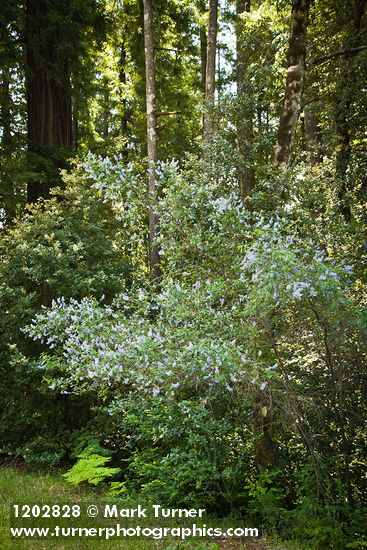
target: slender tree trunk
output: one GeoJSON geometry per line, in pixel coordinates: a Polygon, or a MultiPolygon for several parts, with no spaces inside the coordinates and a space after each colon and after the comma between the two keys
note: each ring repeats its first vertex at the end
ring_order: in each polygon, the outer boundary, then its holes
{"type": "MultiPolygon", "coordinates": [[[[207,31],[206,26],[200,23],[200,28],[199,32],[200,44],[201,76],[201,89],[204,103],[205,101],[206,77],[207,55],[208,42],[207,39],[207,31]]],[[[201,15],[206,13],[206,0],[200,0],[199,7],[201,15]]],[[[203,113],[202,119],[203,129],[204,125],[205,113],[203,113]]]]}
{"type": "Polygon", "coordinates": [[[160,275],[159,270],[159,251],[156,242],[158,231],[158,221],[157,216],[154,210],[154,204],[156,200],[157,189],[156,188],[156,174],[155,170],[158,157],[157,122],[156,112],[155,77],[154,52],[153,35],[153,23],[152,0],[144,0],[144,34],[145,56],[146,78],[146,102],[147,124],[147,142],[149,169],[149,191],[151,203],[149,213],[150,272],[153,279],[157,279],[160,275]]]}
{"type": "Polygon", "coordinates": [[[205,95],[206,109],[204,117],[204,141],[209,142],[212,138],[214,130],[214,123],[212,110],[215,97],[215,86],[216,64],[217,23],[217,0],[209,0],[209,13],[208,36],[207,61],[206,66],[205,89],[205,95]]]}
{"type": "Polygon", "coordinates": [[[292,0],[291,29],[288,54],[288,68],[283,106],[279,126],[274,158],[274,165],[278,167],[282,165],[286,166],[289,165],[295,134],[300,112],[305,72],[307,28],[310,0],[292,0]]]}
{"type": "Polygon", "coordinates": [[[250,0],[236,0],[236,13],[237,17],[236,34],[237,66],[237,84],[238,106],[237,131],[237,145],[240,156],[241,162],[238,175],[241,196],[244,197],[250,194],[255,184],[254,160],[252,155],[253,133],[253,113],[251,93],[250,87],[248,81],[248,53],[244,45],[243,36],[243,26],[240,15],[250,11],[251,7],[250,0]]]}
{"type": "Polygon", "coordinates": [[[125,45],[124,43],[121,44],[120,61],[120,81],[122,85],[122,91],[123,89],[122,98],[122,104],[121,127],[121,133],[125,141],[124,144],[124,153],[126,160],[128,157],[128,122],[127,107],[126,92],[125,88],[127,79],[126,78],[126,67],[127,57],[125,45]]]}
{"type": "Polygon", "coordinates": [[[200,42],[201,64],[201,82],[203,95],[205,96],[206,82],[206,77],[207,55],[207,46],[208,48],[207,39],[207,35],[205,29],[201,27],[200,30],[200,42]]]}
{"type": "Polygon", "coordinates": [[[53,34],[46,34],[43,27],[47,22],[47,18],[49,14],[49,3],[45,0],[26,0],[26,24],[25,31],[27,71],[26,91],[27,101],[28,129],[28,150],[30,162],[35,170],[47,174],[42,180],[29,182],[27,189],[27,202],[34,202],[41,198],[47,198],[51,187],[59,183],[58,169],[64,164],[60,160],[60,150],[67,151],[72,151],[73,142],[72,135],[72,112],[69,62],[60,46],[64,37],[53,34]]]}

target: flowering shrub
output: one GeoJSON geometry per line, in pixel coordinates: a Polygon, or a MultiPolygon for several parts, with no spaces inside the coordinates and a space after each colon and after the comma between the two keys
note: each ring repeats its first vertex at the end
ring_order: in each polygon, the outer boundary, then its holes
{"type": "Polygon", "coordinates": [[[102,392],[119,389],[157,396],[162,392],[170,394],[190,388],[201,387],[209,388],[216,384],[223,384],[231,391],[231,383],[248,373],[249,365],[241,348],[216,332],[207,334],[205,330],[209,322],[214,330],[220,328],[226,317],[219,311],[206,312],[212,318],[196,319],[190,306],[196,307],[203,293],[210,308],[212,289],[205,285],[203,291],[197,284],[196,295],[170,281],[163,293],[147,305],[146,315],[125,313],[133,306],[132,301],[145,298],[142,291],[135,298],[124,294],[119,299],[127,304],[121,307],[122,311],[115,306],[100,306],[94,299],[71,300],[67,303],[62,299],[55,301],[51,309],[35,317],[33,324],[25,330],[32,336],[60,352],[55,356],[44,355],[39,367],[47,370],[48,377],[56,367],[56,377],[52,384],[53,388],[80,393],[95,390],[102,392]],[[158,311],[154,321],[149,319],[149,313],[152,309],[158,311]]]}
{"type": "Polygon", "coordinates": [[[42,305],[51,305],[52,299],[61,295],[79,300],[86,296],[105,296],[104,300],[109,302],[115,294],[131,284],[132,279],[144,279],[144,272],[139,259],[141,253],[133,255],[126,241],[126,230],[116,218],[111,205],[102,202],[82,167],[75,167],[71,172],[63,174],[64,187],[53,190],[51,198],[43,203],[33,205],[21,219],[14,220],[13,227],[3,228],[0,237],[0,355],[0,372],[2,383],[0,387],[0,399],[3,404],[0,415],[1,452],[15,454],[30,461],[52,464],[56,463],[66,454],[70,444],[70,432],[86,422],[89,412],[89,404],[79,398],[62,396],[50,391],[42,379],[43,373],[34,366],[34,359],[39,357],[40,348],[22,334],[19,328],[29,322],[42,305]]]}
{"type": "MultiPolygon", "coordinates": [[[[354,299],[353,267],[334,257],[307,231],[308,227],[286,218],[249,213],[220,178],[208,182],[193,171],[180,172],[176,162],[157,165],[159,199],[156,207],[160,222],[159,242],[163,275],[159,292],[144,279],[119,293],[108,305],[92,297],[77,299],[57,298],[50,307],[36,314],[24,333],[50,348],[37,363],[52,391],[86,397],[95,395],[109,422],[107,438],[125,459],[124,484],[170,504],[193,501],[203,504],[199,491],[203,491],[214,510],[219,501],[229,510],[234,501],[249,498],[241,489],[255,470],[255,460],[260,460],[262,443],[276,449],[277,463],[287,462],[290,444],[298,461],[305,461],[311,451],[314,467],[318,469],[318,454],[328,456],[323,440],[309,436],[310,427],[319,434],[318,417],[328,420],[322,431],[332,441],[336,436],[334,475],[345,476],[346,449],[343,440],[364,436],[344,420],[359,404],[358,392],[362,392],[361,364],[366,356],[363,311],[354,299]]],[[[134,242],[143,248],[143,214],[152,198],[144,195],[145,207],[136,193],[136,211],[141,217],[134,230],[136,220],[126,209],[133,195],[126,196],[138,180],[134,167],[123,167],[119,158],[114,162],[90,157],[86,169],[93,184],[129,230],[141,235],[134,242]]],[[[269,464],[268,454],[263,464],[269,464]]]]}
{"type": "Polygon", "coordinates": [[[306,240],[295,233],[290,233],[285,224],[278,220],[267,222],[260,220],[255,225],[255,239],[247,251],[242,261],[241,268],[241,280],[245,281],[251,276],[251,287],[257,286],[255,292],[262,302],[263,306],[267,305],[271,307],[294,301],[302,301],[306,303],[313,300],[325,299],[330,301],[344,302],[347,279],[347,274],[353,270],[352,266],[346,265],[338,265],[317,245],[310,239],[306,240]]]}
{"type": "MultiPolygon", "coordinates": [[[[229,392],[238,384],[247,383],[258,375],[258,368],[267,373],[273,372],[276,359],[270,347],[267,356],[259,360],[255,343],[257,336],[248,326],[256,326],[256,318],[280,308],[309,308],[312,303],[323,301],[335,306],[346,301],[345,287],[351,266],[339,266],[311,241],[304,244],[296,234],[291,234],[279,220],[267,221],[261,218],[251,227],[235,199],[222,197],[209,202],[209,220],[218,222],[212,234],[215,240],[222,231],[221,218],[234,211],[239,223],[246,226],[248,243],[241,261],[232,267],[232,272],[224,279],[175,282],[172,278],[166,278],[160,295],[151,295],[143,290],[121,294],[111,306],[102,306],[94,299],[86,298],[81,301],[57,299],[49,310],[37,315],[27,330],[28,334],[60,352],[59,357],[45,355],[40,365],[43,369],[61,369],[62,377],[58,375],[51,386],[80,393],[90,390],[105,391],[113,387],[158,396],[162,391],[172,394],[190,388],[222,384],[229,392]]],[[[177,168],[171,164],[170,170],[177,168]]]]}

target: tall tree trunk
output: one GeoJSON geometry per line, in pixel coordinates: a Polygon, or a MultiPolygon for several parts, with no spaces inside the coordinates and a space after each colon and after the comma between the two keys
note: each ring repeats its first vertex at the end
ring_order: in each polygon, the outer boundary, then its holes
{"type": "Polygon", "coordinates": [[[274,165],[278,167],[282,165],[286,166],[289,165],[295,134],[300,112],[305,72],[307,28],[310,0],[293,0],[292,5],[291,28],[288,53],[288,68],[283,106],[280,120],[274,157],[274,165]]]}
{"type": "Polygon", "coordinates": [[[48,32],[46,27],[49,14],[49,4],[47,0],[26,0],[26,21],[25,32],[27,71],[26,91],[27,101],[28,129],[28,150],[30,161],[35,171],[46,173],[46,177],[41,180],[29,182],[27,188],[27,202],[33,202],[42,197],[47,199],[51,187],[59,183],[58,169],[63,165],[61,152],[72,151],[73,144],[71,92],[69,60],[65,57],[61,47],[63,37],[48,32]]]}
{"type": "Polygon", "coordinates": [[[205,89],[205,95],[206,109],[204,117],[204,141],[209,142],[212,138],[214,130],[214,123],[212,110],[215,97],[215,86],[216,64],[217,23],[217,0],[209,0],[209,13],[208,36],[207,61],[206,66],[205,89]]]}
{"type": "Polygon", "coordinates": [[[157,216],[154,210],[154,204],[157,192],[156,185],[156,174],[155,170],[158,157],[157,122],[156,110],[155,77],[154,52],[153,35],[153,23],[152,0],[144,0],[144,36],[145,56],[146,78],[146,103],[147,125],[147,142],[149,169],[149,191],[151,203],[149,213],[149,237],[150,251],[149,255],[151,278],[156,279],[160,276],[159,267],[159,251],[156,243],[158,232],[158,221],[157,216]]]}
{"type": "MultiPolygon", "coordinates": [[[[207,49],[208,45],[207,40],[207,30],[204,25],[200,22],[199,36],[200,40],[200,49],[201,71],[201,87],[204,98],[205,96],[206,69],[207,63],[207,49]]],[[[198,5],[201,16],[206,12],[206,0],[199,0],[198,5]]]]}
{"type": "Polygon", "coordinates": [[[251,97],[251,90],[248,81],[248,53],[244,45],[243,36],[244,29],[242,24],[241,15],[247,12],[250,12],[251,6],[250,0],[236,0],[236,13],[237,17],[236,34],[237,66],[237,84],[238,106],[237,131],[237,145],[240,156],[241,164],[238,175],[241,196],[244,197],[250,194],[255,184],[255,175],[252,152],[253,134],[253,111],[251,97]]]}

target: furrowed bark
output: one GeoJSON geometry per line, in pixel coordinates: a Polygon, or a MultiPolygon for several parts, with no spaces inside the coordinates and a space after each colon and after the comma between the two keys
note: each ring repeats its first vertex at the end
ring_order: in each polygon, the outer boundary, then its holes
{"type": "Polygon", "coordinates": [[[51,187],[60,183],[58,169],[64,166],[61,152],[73,151],[72,109],[69,60],[65,58],[60,47],[63,38],[56,33],[50,34],[43,26],[47,21],[49,13],[49,3],[45,0],[26,0],[26,25],[25,32],[27,71],[26,87],[28,124],[28,152],[31,165],[35,162],[37,166],[36,170],[47,174],[39,181],[29,181],[27,187],[27,202],[35,202],[40,198],[47,198],[51,187]]]}

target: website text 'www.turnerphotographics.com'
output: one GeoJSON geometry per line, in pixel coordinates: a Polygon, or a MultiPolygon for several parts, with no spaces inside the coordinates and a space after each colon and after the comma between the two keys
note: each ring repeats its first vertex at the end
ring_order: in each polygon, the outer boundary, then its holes
{"type": "Polygon", "coordinates": [[[13,503],[10,509],[10,537],[24,539],[41,538],[65,539],[92,538],[105,540],[116,539],[142,538],[158,540],[172,538],[183,540],[194,538],[208,538],[213,539],[255,537],[259,536],[258,529],[243,527],[225,527],[207,526],[204,519],[206,509],[183,509],[165,508],[157,504],[144,507],[139,504],[134,508],[122,508],[115,504],[106,504],[98,507],[93,504],[37,504],[13,503]]]}

